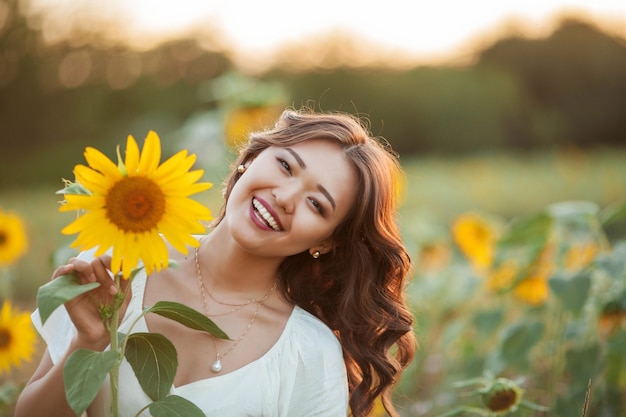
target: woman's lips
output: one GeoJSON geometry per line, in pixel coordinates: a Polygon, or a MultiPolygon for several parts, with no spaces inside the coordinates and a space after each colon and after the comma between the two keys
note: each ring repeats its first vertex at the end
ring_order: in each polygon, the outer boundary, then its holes
{"type": "Polygon", "coordinates": [[[278,217],[269,204],[260,198],[254,197],[253,196],[251,208],[251,215],[254,223],[267,230],[278,231],[283,231],[282,226],[278,217]]]}

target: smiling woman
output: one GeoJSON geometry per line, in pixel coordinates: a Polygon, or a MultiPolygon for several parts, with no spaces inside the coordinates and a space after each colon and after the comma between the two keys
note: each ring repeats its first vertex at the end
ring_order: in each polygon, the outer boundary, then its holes
{"type": "MultiPolygon", "coordinates": [[[[128,279],[131,290],[120,305],[120,327],[105,329],[97,312],[109,302],[110,273],[119,258],[85,252],[54,271],[52,282],[71,271],[83,282],[97,281],[101,286],[64,305],[66,309],[43,323],[33,316],[48,346],[42,361],[17,402],[16,417],[47,414],[52,410],[63,417],[73,415],[63,390],[65,370],[76,366],[71,357],[79,352],[111,353],[115,334],[124,334],[124,340],[159,336],[171,341],[169,360],[176,363],[166,392],[156,395],[142,384],[141,370],[131,364],[149,361],[136,351],[120,363],[118,385],[104,383],[84,405],[89,417],[109,417],[112,403],[119,406],[119,415],[146,415],[161,398],[193,403],[199,414],[232,417],[244,415],[267,415],[283,417],[362,417],[369,416],[375,404],[382,403],[390,416],[398,415],[391,401],[394,387],[411,361],[416,348],[412,316],[403,297],[410,270],[410,260],[396,224],[399,162],[381,139],[372,138],[359,119],[343,113],[320,114],[305,109],[285,111],[272,129],[251,133],[225,183],[224,205],[209,232],[186,244],[196,247],[192,256],[174,245],[168,247],[169,258],[178,267],[142,269],[128,279]],[[209,318],[230,337],[219,337],[145,311],[164,302],[182,305],[198,311],[195,322],[209,318]]],[[[154,215],[141,201],[122,211],[138,215],[139,221],[121,222],[118,213],[100,213],[101,221],[118,222],[118,233],[135,234],[133,226],[154,215]]],[[[152,162],[151,152],[137,161],[138,150],[131,143],[125,165],[131,173],[152,162]]],[[[87,181],[101,192],[115,188],[97,181],[87,181]]],[[[107,172],[118,169],[100,160],[94,166],[107,172]]],[[[133,261],[135,248],[122,247],[133,261]]],[[[165,195],[169,194],[163,182],[157,181],[165,195]]],[[[185,211],[175,216],[185,224],[185,211]]],[[[124,204],[133,203],[135,198],[123,198],[124,204]]],[[[150,189],[141,180],[140,191],[150,189]]],[[[181,211],[185,204],[172,204],[181,211]]],[[[125,192],[132,183],[123,182],[125,192]]]]}

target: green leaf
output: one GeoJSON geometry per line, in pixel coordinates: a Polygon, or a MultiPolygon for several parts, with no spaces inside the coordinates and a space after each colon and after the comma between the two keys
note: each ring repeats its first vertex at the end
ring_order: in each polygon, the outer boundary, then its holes
{"type": "Polygon", "coordinates": [[[484,336],[491,334],[495,331],[502,321],[504,313],[503,313],[502,309],[493,309],[495,310],[483,311],[478,311],[474,317],[473,323],[478,331],[484,336]]]}
{"type": "Polygon", "coordinates": [[[588,296],[591,286],[591,273],[587,270],[585,270],[571,277],[565,276],[562,274],[557,274],[550,278],[548,282],[551,289],[563,304],[564,308],[576,314],[580,312],[588,296]]]}
{"type": "Polygon", "coordinates": [[[154,401],[162,399],[168,394],[173,383],[178,364],[177,359],[177,353],[173,344],[163,335],[156,333],[135,333],[128,336],[125,352],[125,357],[130,364],[144,392],[154,401]]]}
{"type": "Polygon", "coordinates": [[[195,404],[184,398],[175,395],[171,395],[149,405],[150,414],[154,417],[206,417],[204,413],[195,404]]]}
{"type": "Polygon", "coordinates": [[[508,229],[498,242],[498,246],[506,246],[527,245],[532,243],[542,245],[546,240],[552,226],[553,220],[551,216],[544,212],[529,216],[516,219],[511,222],[508,229]]]}
{"type": "Polygon", "coordinates": [[[93,401],[101,387],[107,375],[113,367],[118,357],[118,352],[113,351],[97,352],[85,349],[78,349],[69,356],[64,366],[64,380],[66,396],[68,403],[76,415],[80,416],[89,406],[93,401]]]}
{"type": "Polygon", "coordinates": [[[475,407],[464,406],[460,406],[453,409],[443,414],[438,415],[437,417],[452,417],[461,415],[466,414],[475,414],[481,416],[487,417],[490,413],[486,410],[475,407]]]}
{"type": "Polygon", "coordinates": [[[604,366],[600,363],[606,358],[602,358],[601,348],[599,344],[582,347],[578,347],[565,351],[565,358],[566,368],[568,371],[568,384],[571,386],[576,384],[585,386],[590,379],[594,379],[598,375],[598,371],[604,366]]]}
{"type": "Polygon", "coordinates": [[[14,404],[21,391],[21,387],[12,382],[4,382],[0,387],[0,413],[4,406],[9,406],[14,404]]]}
{"type": "Polygon", "coordinates": [[[208,332],[215,337],[226,340],[230,340],[228,336],[211,320],[203,314],[185,305],[179,303],[167,301],[159,301],[153,306],[147,309],[146,313],[151,312],[176,321],[192,329],[208,332]]]}
{"type": "Polygon", "coordinates": [[[544,331],[544,326],[541,322],[535,321],[528,322],[522,321],[509,326],[505,328],[502,334],[502,340],[500,348],[500,352],[503,358],[510,362],[525,362],[531,349],[541,338],[544,331]]]}
{"type": "Polygon", "coordinates": [[[38,289],[37,298],[37,305],[42,323],[45,323],[52,313],[60,306],[66,302],[99,286],[98,282],[84,284],[80,284],[74,274],[70,274],[57,277],[38,289]]]}
{"type": "Polygon", "coordinates": [[[65,195],[63,194],[84,195],[91,195],[92,193],[86,188],[81,184],[77,182],[72,182],[68,180],[64,180],[65,185],[63,189],[57,191],[56,194],[65,195]]]}
{"type": "Polygon", "coordinates": [[[604,227],[622,219],[626,218],[626,200],[610,205],[601,211],[598,216],[601,223],[604,227]]]}

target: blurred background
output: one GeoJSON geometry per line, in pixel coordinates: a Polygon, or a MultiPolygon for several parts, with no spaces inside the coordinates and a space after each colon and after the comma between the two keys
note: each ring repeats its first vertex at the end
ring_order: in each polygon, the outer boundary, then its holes
{"type": "MultiPolygon", "coordinates": [[[[231,1],[89,0],[0,0],[0,210],[17,213],[24,221],[29,249],[3,269],[10,282],[3,292],[25,311],[34,309],[36,290],[71,252],[66,249],[72,238],[59,233],[71,218],[57,211],[62,178],[73,179],[72,168],[83,160],[85,146],[94,146],[114,159],[115,149],[131,133],[141,143],[149,129],[161,136],[165,157],[184,147],[198,155],[198,165],[206,170],[205,179],[217,185],[201,199],[216,212],[220,206],[220,184],[237,144],[248,131],[269,126],[284,107],[309,106],[319,111],[347,111],[365,119],[374,135],[386,138],[398,153],[406,175],[401,217],[405,240],[417,265],[409,292],[415,307],[421,349],[415,363],[403,379],[397,401],[406,417],[468,412],[458,409],[475,398],[458,392],[456,382],[483,375],[487,370],[514,380],[523,376],[528,399],[552,407],[551,413],[514,404],[515,415],[596,416],[626,416],[626,371],[610,373],[609,368],[626,369],[626,287],[620,245],[626,231],[621,203],[626,197],[626,3],[622,1],[402,1],[368,2],[319,0],[313,3],[231,1]],[[531,222],[518,229],[516,220],[532,218],[557,205],[565,210],[548,210],[554,220],[576,217],[577,230],[560,241],[561,254],[583,241],[596,244],[594,252],[561,282],[553,279],[559,264],[554,257],[547,295],[539,303],[507,298],[522,278],[493,295],[482,288],[485,270],[477,270],[463,244],[480,247],[485,232],[496,241],[504,234],[531,252],[527,265],[538,263],[537,232],[544,250],[557,222],[539,229],[531,222]],[[602,344],[596,330],[609,302],[615,333],[602,344]],[[466,213],[478,214],[466,236],[454,226],[466,213]],[[590,268],[611,283],[592,278],[588,287],[575,280],[590,268]],[[580,356],[595,364],[580,375],[571,372],[580,356]],[[587,287],[577,305],[567,297],[587,287]],[[581,239],[581,222],[596,225],[581,239]]],[[[38,360],[41,342],[31,361],[3,376],[5,381],[24,382],[38,360]]],[[[484,401],[476,410],[493,411],[484,401]]]]}

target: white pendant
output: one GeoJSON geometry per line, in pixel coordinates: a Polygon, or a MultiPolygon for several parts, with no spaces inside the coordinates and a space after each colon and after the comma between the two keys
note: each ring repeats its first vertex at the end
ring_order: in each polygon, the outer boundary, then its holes
{"type": "Polygon", "coordinates": [[[222,370],[222,366],[221,361],[222,360],[218,359],[211,365],[211,369],[213,371],[211,372],[218,373],[222,370]]]}

